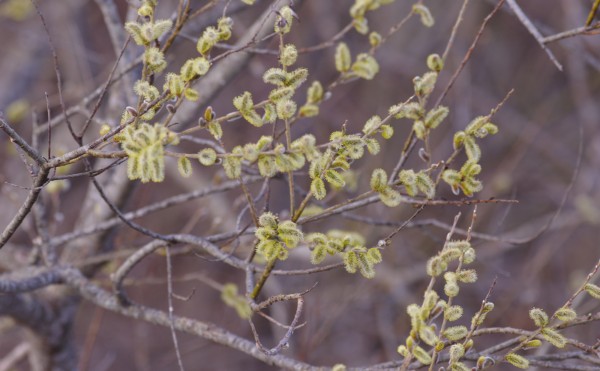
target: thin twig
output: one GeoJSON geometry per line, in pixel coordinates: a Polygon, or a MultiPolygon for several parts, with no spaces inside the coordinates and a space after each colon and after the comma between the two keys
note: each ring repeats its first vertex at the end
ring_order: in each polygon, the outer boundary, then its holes
{"type": "Polygon", "coordinates": [[[173,342],[180,371],[184,371],[184,369],[180,351],[177,337],[174,325],[174,321],[173,292],[172,269],[172,265],[170,252],[169,245],[166,245],[165,248],[166,255],[167,273],[167,281],[168,311],[170,323],[170,328],[173,342]]]}
{"type": "Polygon", "coordinates": [[[533,24],[517,3],[516,0],[506,0],[506,1],[515,14],[519,20],[525,27],[529,32],[535,39],[543,50],[545,51],[549,58],[559,71],[563,72],[563,67],[558,61],[552,52],[547,47],[544,41],[544,37],[540,32],[533,24]]]}
{"type": "Polygon", "coordinates": [[[453,44],[458,31],[459,26],[462,22],[469,0],[464,0],[456,20],[451,32],[450,36],[445,49],[442,56],[442,61],[446,62],[449,52],[453,44]]]}
{"type": "Polygon", "coordinates": [[[544,44],[548,44],[554,42],[564,39],[581,35],[586,35],[584,34],[592,33],[592,31],[600,29],[600,23],[596,23],[589,26],[580,27],[569,30],[545,37],[542,40],[544,44]]]}
{"type": "Polygon", "coordinates": [[[478,42],[489,22],[494,16],[497,12],[502,6],[506,0],[500,0],[496,5],[492,11],[486,16],[481,25],[472,43],[466,53],[461,63],[455,72],[450,79],[450,80],[443,92],[441,93],[434,106],[436,107],[440,105],[444,98],[451,88],[466,65],[470,58],[478,42]]]}
{"type": "Polygon", "coordinates": [[[286,333],[276,346],[270,349],[265,348],[260,341],[258,334],[254,325],[252,321],[249,321],[255,340],[257,346],[261,351],[267,355],[271,356],[279,354],[283,349],[289,348],[289,341],[294,331],[297,327],[302,311],[304,303],[304,299],[300,296],[297,300],[297,306],[295,315],[286,333]]]}
{"type": "Polygon", "coordinates": [[[42,187],[46,182],[48,177],[49,169],[42,167],[37,175],[33,185],[27,197],[11,221],[5,228],[0,237],[0,250],[12,236],[14,234],[25,218],[30,212],[42,189],[42,187]]]}
{"type": "Polygon", "coordinates": [[[0,128],[9,136],[10,140],[18,146],[32,159],[39,165],[43,165],[46,161],[39,153],[39,152],[30,145],[8,124],[0,114],[0,128]]]}

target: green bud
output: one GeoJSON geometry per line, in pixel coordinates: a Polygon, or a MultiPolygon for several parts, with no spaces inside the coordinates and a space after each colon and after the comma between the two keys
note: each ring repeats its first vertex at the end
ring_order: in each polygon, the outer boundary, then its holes
{"type": "Polygon", "coordinates": [[[291,100],[287,99],[282,99],[277,102],[276,107],[277,116],[282,119],[285,120],[292,118],[296,112],[297,106],[295,102],[291,100]]]}
{"type": "Polygon", "coordinates": [[[444,290],[445,294],[449,297],[456,297],[458,294],[460,289],[459,288],[458,284],[454,281],[448,281],[445,283],[444,290]]]}
{"type": "Polygon", "coordinates": [[[566,338],[561,334],[557,331],[551,328],[547,327],[546,328],[542,328],[541,333],[545,340],[552,344],[553,345],[558,348],[564,348],[567,342],[566,338]]]}
{"type": "Polygon", "coordinates": [[[286,73],[283,69],[277,68],[270,68],[270,69],[266,71],[263,75],[263,80],[265,83],[269,83],[278,86],[284,86],[286,81],[286,73]]]}
{"type": "Polygon", "coordinates": [[[290,99],[293,95],[295,90],[290,87],[280,87],[271,91],[269,95],[269,100],[273,101],[271,102],[276,102],[283,99],[290,99]]]}
{"type": "Polygon", "coordinates": [[[385,171],[385,170],[379,168],[374,170],[372,174],[370,183],[371,189],[377,192],[381,192],[383,190],[387,187],[387,175],[385,171]]]}
{"type": "Polygon", "coordinates": [[[382,121],[380,117],[376,115],[368,119],[363,128],[362,131],[365,135],[369,135],[380,127],[382,121]]]}
{"type": "Polygon", "coordinates": [[[427,65],[429,69],[435,72],[439,72],[443,69],[444,65],[444,62],[441,57],[437,54],[430,54],[427,58],[427,65]]]}
{"type": "Polygon", "coordinates": [[[600,299],[600,286],[590,283],[587,283],[584,287],[584,289],[588,294],[594,298],[599,299],[600,299]]]}
{"type": "Polygon", "coordinates": [[[371,32],[369,35],[369,42],[372,47],[376,47],[379,46],[382,40],[382,36],[377,32],[371,32]]]}
{"type": "Polygon", "coordinates": [[[293,44],[287,44],[281,49],[280,56],[280,63],[284,66],[289,66],[293,65],[296,61],[298,56],[298,52],[296,48],[293,44]]]}
{"type": "Polygon", "coordinates": [[[315,199],[319,200],[323,199],[326,195],[326,192],[325,185],[322,179],[317,177],[312,180],[311,184],[310,189],[315,198],[315,199]]]}
{"type": "Polygon", "coordinates": [[[375,75],[379,72],[379,65],[374,57],[369,54],[365,53],[360,53],[357,57],[354,63],[351,68],[354,73],[359,77],[364,79],[369,80],[373,79],[375,75]]]}
{"type": "Polygon", "coordinates": [[[458,281],[465,283],[473,283],[477,281],[477,275],[476,270],[473,269],[469,270],[462,270],[458,272],[457,277],[458,281]]]}
{"type": "Polygon", "coordinates": [[[464,131],[457,131],[459,132],[455,133],[453,140],[453,145],[454,149],[456,149],[460,148],[463,144],[466,135],[464,131]]]}
{"type": "Polygon", "coordinates": [[[457,305],[453,305],[446,308],[444,312],[444,317],[446,320],[451,322],[460,319],[463,313],[463,309],[461,306],[457,305]]]}
{"type": "Polygon", "coordinates": [[[178,170],[182,177],[188,178],[192,173],[191,161],[186,157],[180,157],[178,160],[178,170]]]}
{"type": "Polygon", "coordinates": [[[280,34],[285,34],[290,32],[294,16],[295,18],[295,13],[289,6],[285,6],[277,13],[278,15],[275,22],[274,31],[280,34]]]}
{"type": "Polygon", "coordinates": [[[481,156],[481,150],[479,146],[476,142],[474,138],[470,136],[465,136],[463,143],[468,159],[473,162],[477,162],[480,160],[481,156]]]}
{"type": "Polygon", "coordinates": [[[422,348],[418,346],[415,346],[412,350],[412,352],[415,358],[420,362],[425,365],[429,365],[432,361],[431,357],[427,351],[426,351],[422,348]]]}
{"type": "Polygon", "coordinates": [[[409,353],[407,347],[403,345],[399,345],[401,346],[398,346],[397,351],[399,354],[405,358],[409,356],[409,353]]]}
{"type": "Polygon", "coordinates": [[[278,217],[272,213],[270,212],[264,212],[259,218],[259,225],[260,225],[264,227],[274,228],[272,229],[277,228],[278,224],[278,217]]]}
{"type": "Polygon", "coordinates": [[[425,97],[431,94],[435,86],[438,74],[435,72],[427,72],[422,76],[418,76],[413,79],[414,89],[416,95],[421,97],[425,97]]]}
{"type": "Polygon", "coordinates": [[[233,103],[234,107],[240,111],[241,113],[245,113],[250,111],[253,109],[254,105],[252,98],[252,94],[251,93],[246,91],[241,95],[234,98],[233,103]]]}
{"type": "Polygon", "coordinates": [[[422,24],[427,27],[432,27],[434,24],[434,19],[429,10],[425,5],[419,3],[415,4],[414,4],[412,8],[413,12],[419,15],[421,19],[422,24]]]}
{"type": "Polygon", "coordinates": [[[393,136],[394,130],[390,125],[382,125],[380,126],[381,132],[381,134],[384,139],[389,139],[393,136]]]}
{"type": "Polygon", "coordinates": [[[427,113],[425,118],[424,123],[427,128],[433,129],[437,128],[442,121],[446,118],[449,112],[448,108],[444,106],[438,106],[427,113]]]}
{"type": "Polygon", "coordinates": [[[542,344],[541,340],[537,339],[534,339],[527,342],[523,345],[523,349],[527,349],[536,348],[540,347],[542,344]]]}
{"type": "Polygon", "coordinates": [[[301,117],[313,117],[318,115],[319,113],[319,106],[318,106],[314,104],[306,104],[299,108],[298,115],[301,117]]]}
{"type": "Polygon", "coordinates": [[[441,275],[447,268],[447,263],[442,260],[441,258],[437,257],[433,257],[428,260],[427,265],[427,274],[432,277],[436,277],[441,275]]]}
{"type": "Polygon", "coordinates": [[[341,73],[349,71],[351,64],[351,56],[350,51],[346,43],[341,42],[337,47],[335,53],[335,66],[338,72],[342,72],[341,73]]]}
{"type": "Polygon", "coordinates": [[[402,198],[401,194],[397,191],[390,187],[385,187],[379,194],[380,199],[386,206],[390,207],[394,207],[398,206],[401,202],[402,198]]]}
{"type": "Polygon", "coordinates": [[[547,326],[548,322],[548,315],[542,309],[538,308],[532,308],[529,312],[530,317],[534,322],[537,327],[543,327],[547,326]]]}
{"type": "Polygon", "coordinates": [[[457,362],[461,359],[460,358],[464,356],[465,352],[465,350],[462,344],[454,344],[450,347],[449,351],[450,361],[452,363],[457,362]]]}
{"type": "Polygon", "coordinates": [[[554,313],[554,317],[555,317],[561,321],[566,322],[572,321],[573,320],[577,317],[577,313],[571,308],[567,307],[563,307],[559,309],[554,313]]]}
{"type": "Polygon", "coordinates": [[[310,103],[316,103],[320,102],[323,98],[324,91],[322,86],[320,82],[318,81],[314,81],[308,89],[307,92],[307,102],[310,103]]]}
{"type": "Polygon", "coordinates": [[[525,369],[529,368],[529,362],[526,358],[521,356],[514,353],[510,353],[505,356],[505,360],[509,363],[518,368],[525,369]]]}
{"type": "Polygon", "coordinates": [[[308,70],[305,68],[298,68],[297,70],[291,71],[287,73],[286,74],[285,86],[289,86],[295,89],[299,87],[306,80],[308,76],[308,70]]]}
{"type": "Polygon", "coordinates": [[[438,342],[438,339],[435,331],[433,327],[434,326],[422,326],[419,331],[419,337],[422,341],[428,345],[433,346],[438,342]]]}
{"type": "Polygon", "coordinates": [[[198,57],[193,60],[193,66],[194,70],[197,75],[202,76],[206,74],[209,71],[210,67],[210,63],[206,58],[202,57],[198,57]]]}
{"type": "Polygon", "coordinates": [[[451,326],[453,327],[449,327],[445,330],[442,333],[444,337],[451,341],[457,341],[462,339],[468,334],[468,330],[467,327],[463,326],[451,326]]]}
{"type": "Polygon", "coordinates": [[[476,366],[478,371],[480,370],[484,370],[491,367],[495,365],[495,362],[493,358],[486,356],[480,356],[477,361],[476,366]]]}

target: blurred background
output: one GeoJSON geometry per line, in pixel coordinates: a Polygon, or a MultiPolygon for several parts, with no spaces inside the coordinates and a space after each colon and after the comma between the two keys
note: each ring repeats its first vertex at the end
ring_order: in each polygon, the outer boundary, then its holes
{"type": "MultiPolygon", "coordinates": [[[[600,35],[583,35],[547,44],[565,70],[559,71],[506,4],[486,28],[466,67],[442,103],[450,108],[450,115],[432,136],[432,160],[446,159],[452,151],[452,136],[475,117],[488,114],[513,88],[515,92],[492,120],[501,129],[497,135],[481,140],[484,190],[475,197],[518,199],[519,204],[481,204],[475,222],[478,283],[462,286],[457,303],[465,307],[465,325],[479,306],[495,278],[497,282],[491,297],[497,308],[488,316],[487,325],[533,329],[528,312],[533,305],[552,313],[571,296],[600,256],[600,35]],[[561,213],[546,227],[567,195],[561,213]]],[[[297,292],[318,285],[306,298],[305,325],[294,334],[288,355],[311,364],[361,366],[401,359],[395,350],[410,330],[405,306],[420,301],[428,281],[424,263],[441,248],[447,232],[444,228],[461,211],[460,228],[468,228],[473,206],[430,206],[392,240],[372,281],[339,269],[308,276],[280,276],[269,279],[264,295],[297,292]]],[[[463,1],[430,0],[426,2],[437,23],[426,29],[415,16],[376,53],[382,71],[371,81],[359,80],[337,87],[316,118],[302,120],[294,126],[294,137],[313,132],[320,143],[347,121],[348,132],[358,132],[372,114],[385,116],[389,107],[412,96],[412,78],[426,71],[425,59],[430,53],[442,53],[463,1]]],[[[19,132],[29,139],[33,112],[45,123],[47,91],[52,115],[60,115],[52,55],[39,18],[28,2],[0,1],[0,31],[3,52],[0,56],[0,109],[19,132]]],[[[101,12],[94,1],[40,1],[60,62],[66,106],[74,105],[105,81],[116,57],[101,12]]],[[[81,370],[168,370],[178,368],[169,330],[109,313],[84,302],[74,329],[81,352],[81,370]]],[[[175,282],[175,292],[190,299],[175,302],[175,313],[214,323],[247,338],[253,338],[247,323],[221,301],[220,292],[206,283],[206,276],[220,284],[231,282],[243,287],[243,273],[206,258],[188,254],[175,257],[174,276],[186,278],[175,282]]],[[[170,233],[183,230],[203,236],[235,229],[236,216],[245,203],[238,190],[204,200],[195,200],[140,219],[142,226],[170,233]]],[[[348,11],[353,2],[305,0],[295,4],[300,21],[294,25],[288,40],[301,48],[326,42],[351,21],[348,11]]],[[[257,97],[266,97],[270,88],[261,81],[265,70],[277,64],[277,56],[258,53],[213,100],[187,104],[188,116],[179,117],[182,127],[193,125],[206,105],[211,105],[219,115],[232,111],[232,98],[247,89],[257,97]]],[[[246,355],[200,338],[179,334],[184,364],[189,370],[266,370],[270,367],[246,355]]],[[[545,36],[583,26],[592,2],[585,0],[522,0],[523,10],[545,36]]],[[[194,164],[194,176],[185,180],[172,169],[164,183],[136,185],[126,205],[128,211],[168,197],[202,188],[224,179],[223,173],[194,164]]],[[[28,192],[14,185],[29,186],[29,174],[5,135],[0,136],[0,225],[6,225],[28,192]]],[[[135,279],[127,289],[133,299],[147,305],[166,310],[165,257],[155,254],[136,267],[130,277],[135,279]]],[[[494,1],[471,1],[433,96],[436,100],[465,55],[485,16],[493,9],[494,1]]],[[[357,187],[335,197],[338,201],[367,190],[370,173],[377,166],[391,171],[412,125],[408,121],[394,119],[395,136],[384,144],[378,156],[366,156],[356,164],[357,187]]],[[[76,177],[50,195],[54,237],[72,230],[90,181],[76,177]]],[[[319,80],[325,85],[336,78],[333,47],[301,55],[296,65],[309,68],[309,80],[299,91],[299,103],[310,81],[319,80]]],[[[393,227],[375,226],[339,216],[304,226],[304,232],[323,231],[333,228],[361,232],[372,246],[392,231],[393,227]]],[[[412,3],[399,1],[368,14],[369,27],[383,34],[409,12],[412,3]]],[[[406,204],[393,209],[375,203],[352,213],[392,224],[403,223],[415,210],[406,204]]],[[[231,7],[235,23],[233,41],[242,37],[271,2],[262,1],[252,8],[231,7]]],[[[269,131],[260,132],[240,119],[224,127],[227,147],[255,140],[269,131]]],[[[0,360],[26,333],[5,319],[0,327],[0,360]]],[[[168,58],[170,68],[178,72],[181,62],[195,53],[195,43],[184,38],[178,40],[168,58]]],[[[183,29],[185,34],[195,38],[222,12],[224,1],[183,29]]],[[[10,253],[25,256],[36,234],[27,223],[12,240],[16,247],[10,253]]],[[[568,329],[565,334],[591,345],[598,339],[600,323],[568,329]]],[[[117,250],[139,246],[148,240],[127,228],[120,228],[115,242],[117,250]]],[[[52,131],[54,155],[76,147],[63,124],[52,131]]],[[[274,211],[285,213],[288,203],[286,183],[274,183],[270,202],[274,211]]],[[[284,331],[261,319],[256,320],[263,344],[273,346],[284,331]]],[[[354,55],[369,49],[368,38],[353,31],[343,37],[354,55]]],[[[102,107],[87,140],[96,136],[102,122],[118,122],[121,112],[113,110],[102,107]]],[[[307,251],[296,251],[279,269],[309,268],[307,251]]],[[[278,304],[269,313],[283,323],[291,321],[295,308],[292,304],[278,304]]],[[[598,311],[598,302],[587,299],[577,304],[579,314],[598,311]]],[[[478,350],[508,338],[495,335],[476,339],[478,350]]],[[[174,10],[177,2],[161,1],[158,12],[167,18],[174,10]]],[[[131,89],[119,84],[108,100],[131,95],[131,89]]],[[[424,163],[414,154],[407,163],[407,168],[422,169],[424,163]]],[[[96,277],[103,284],[116,265],[110,264],[96,277]]],[[[445,184],[440,185],[439,197],[457,199],[445,184]]],[[[252,239],[243,239],[237,253],[246,252],[252,239]]],[[[118,2],[120,15],[126,18],[127,2],[118,2]]],[[[75,126],[86,120],[83,114],[72,117],[75,126]]],[[[185,143],[184,150],[199,151],[196,144],[185,143]]],[[[259,47],[277,48],[275,39],[259,47]]],[[[192,1],[197,9],[208,1],[192,1]]],[[[464,163],[463,153],[456,164],[464,163]]]]}

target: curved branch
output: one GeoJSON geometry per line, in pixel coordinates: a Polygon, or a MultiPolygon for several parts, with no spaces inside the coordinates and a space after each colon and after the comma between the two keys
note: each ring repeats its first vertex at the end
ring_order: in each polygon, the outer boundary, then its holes
{"type": "MultiPolygon", "coordinates": [[[[290,358],[282,355],[267,355],[260,351],[253,342],[236,335],[212,324],[179,316],[173,316],[173,325],[176,330],[200,337],[245,353],[270,365],[288,369],[303,370],[324,370],[325,368],[316,367],[290,358]]],[[[62,273],[65,282],[87,300],[107,310],[129,317],[162,326],[169,327],[171,322],[167,313],[159,310],[139,305],[124,306],[120,305],[118,298],[90,282],[77,269],[64,269],[62,273]]]]}

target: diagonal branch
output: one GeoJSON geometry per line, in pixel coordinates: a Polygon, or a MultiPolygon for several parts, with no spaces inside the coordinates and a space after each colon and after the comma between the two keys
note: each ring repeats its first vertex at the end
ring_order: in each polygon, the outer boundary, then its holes
{"type": "MultiPolygon", "coordinates": [[[[173,325],[175,329],[192,335],[199,336],[210,341],[238,350],[268,364],[282,368],[311,371],[317,371],[323,369],[290,358],[282,355],[268,355],[259,350],[253,342],[232,333],[212,324],[180,316],[173,316],[173,325]]],[[[134,305],[126,307],[121,306],[116,296],[110,294],[100,287],[90,282],[77,269],[64,269],[62,274],[66,283],[86,299],[95,304],[107,310],[132,318],[162,326],[169,327],[171,323],[169,316],[166,312],[139,305],[134,305]]]]}
{"type": "Polygon", "coordinates": [[[526,28],[529,32],[535,39],[543,50],[545,51],[549,58],[559,71],[563,72],[563,67],[558,61],[554,55],[546,45],[544,37],[540,32],[533,24],[517,3],[516,0],[506,0],[506,1],[515,14],[519,20],[526,28]]]}

